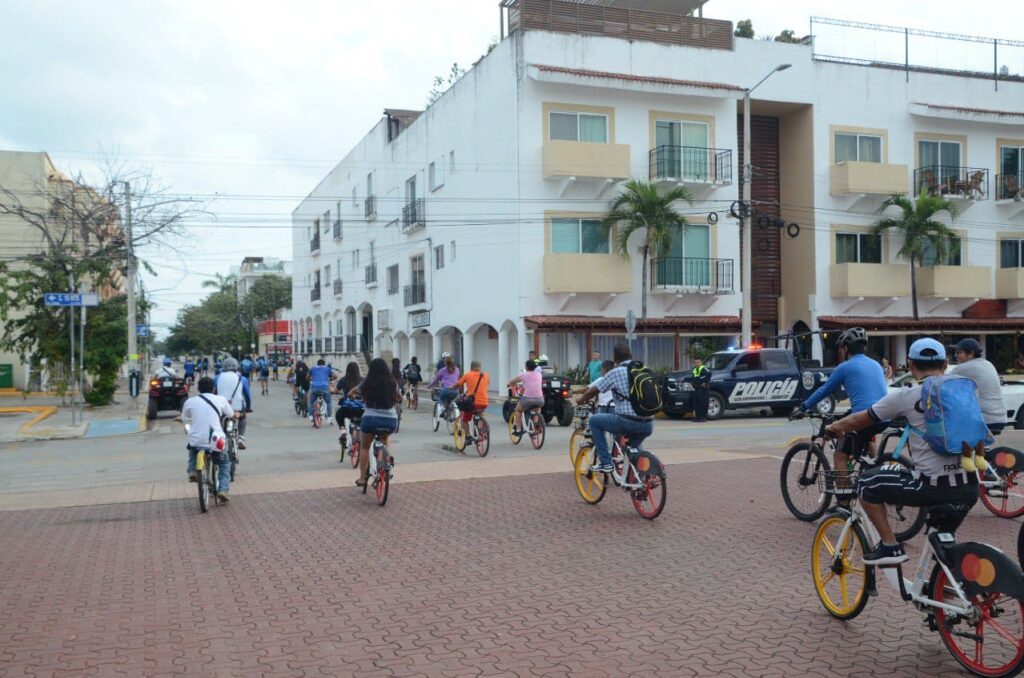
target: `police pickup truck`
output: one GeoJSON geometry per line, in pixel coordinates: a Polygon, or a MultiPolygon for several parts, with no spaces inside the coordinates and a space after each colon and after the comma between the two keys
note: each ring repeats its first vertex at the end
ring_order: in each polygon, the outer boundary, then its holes
{"type": "MultiPolygon", "coordinates": [[[[787,415],[829,378],[833,368],[822,368],[810,363],[802,366],[788,349],[759,348],[755,349],[724,351],[715,354],[705,363],[712,373],[710,385],[708,419],[720,419],[727,409],[768,407],[777,416],[787,415]]],[[[663,381],[662,398],[665,413],[672,418],[681,418],[694,409],[694,388],[690,371],[668,373],[663,381]]],[[[822,400],[816,409],[829,414],[836,408],[836,397],[830,396],[822,400]]]]}

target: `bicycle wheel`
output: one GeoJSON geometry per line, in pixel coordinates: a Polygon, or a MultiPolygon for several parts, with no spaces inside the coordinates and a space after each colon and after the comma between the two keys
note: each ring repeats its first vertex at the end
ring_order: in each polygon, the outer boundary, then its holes
{"type": "Polygon", "coordinates": [[[823,605],[830,615],[840,619],[852,619],[862,612],[867,603],[870,577],[870,570],[862,561],[867,548],[865,535],[857,524],[850,527],[842,544],[838,543],[848,519],[838,516],[830,516],[820,523],[814,538],[812,554],[812,571],[816,592],[823,605]]]}
{"type": "Polygon", "coordinates": [[[467,439],[466,429],[460,417],[452,423],[454,446],[458,452],[464,452],[466,445],[466,437],[467,439]]]}
{"type": "Polygon", "coordinates": [[[667,481],[663,471],[655,473],[652,469],[661,467],[648,458],[649,453],[640,452],[636,459],[636,463],[630,467],[627,476],[627,484],[641,483],[642,488],[630,490],[630,496],[635,509],[644,519],[652,520],[660,515],[664,508],[667,497],[667,481]]]}
{"type": "Polygon", "coordinates": [[[210,490],[207,472],[208,461],[204,452],[197,453],[197,462],[196,466],[198,494],[200,508],[203,513],[208,511],[209,504],[210,490]]]}
{"type": "Polygon", "coordinates": [[[230,462],[230,481],[235,482],[236,471],[238,463],[236,444],[233,440],[229,440],[228,455],[230,462]]]}
{"type": "Polygon", "coordinates": [[[360,447],[361,447],[359,439],[354,437],[349,449],[350,464],[353,468],[357,468],[359,464],[360,447]]]}
{"type": "Polygon", "coordinates": [[[923,527],[927,517],[927,508],[921,507],[886,505],[887,514],[890,525],[898,542],[908,541],[918,534],[923,527]]]}
{"type": "Polygon", "coordinates": [[[418,391],[415,387],[412,389],[411,406],[413,410],[418,410],[418,405],[419,399],[418,395],[418,391]]]}
{"type": "Polygon", "coordinates": [[[432,424],[434,433],[439,430],[441,418],[442,410],[439,402],[434,405],[432,424]]]}
{"type": "MultiPolygon", "coordinates": [[[[1015,676],[1024,666],[1024,603],[999,591],[992,562],[975,557],[979,578],[985,576],[986,565],[991,570],[992,578],[991,585],[978,587],[981,591],[968,596],[975,612],[969,619],[938,607],[932,609],[939,634],[947,648],[960,665],[975,675],[986,676],[1015,676]]],[[[959,606],[963,602],[953,589],[944,571],[936,563],[930,579],[931,598],[959,606]]],[[[967,555],[959,565],[962,571],[967,566],[967,555]]]]}
{"type": "Polygon", "coordinates": [[[315,430],[321,427],[322,421],[322,415],[320,402],[319,398],[314,404],[312,414],[313,418],[312,425],[315,430]]]}
{"type": "Polygon", "coordinates": [[[581,448],[574,461],[574,476],[577,489],[583,500],[589,504],[597,504],[604,498],[607,488],[607,479],[604,473],[593,473],[590,469],[592,465],[596,464],[597,459],[596,450],[590,444],[581,448]]]}
{"type": "Polygon", "coordinates": [[[787,507],[794,516],[801,520],[810,522],[819,518],[827,509],[831,500],[831,494],[819,489],[818,480],[821,474],[830,470],[830,465],[821,448],[807,441],[794,444],[787,452],[782,461],[780,472],[780,484],[783,498],[787,507]]]}
{"type": "Polygon", "coordinates": [[[530,434],[530,440],[533,447],[538,450],[543,446],[545,438],[545,424],[543,418],[535,412],[530,415],[533,421],[533,428],[530,434]]]}
{"type": "Polygon", "coordinates": [[[383,463],[378,459],[378,475],[375,482],[375,487],[376,497],[378,505],[383,507],[387,503],[390,483],[390,466],[387,462],[388,455],[387,448],[382,448],[381,455],[384,459],[383,463]]]}
{"type": "Polygon", "coordinates": [[[516,419],[514,415],[508,419],[507,426],[510,440],[513,445],[517,445],[521,442],[522,436],[522,432],[518,432],[518,436],[515,432],[516,426],[516,419]]]}
{"type": "Polygon", "coordinates": [[[586,442],[586,437],[581,429],[575,429],[571,435],[569,443],[570,462],[574,462],[576,455],[586,442]]]}
{"type": "Polygon", "coordinates": [[[488,454],[489,450],[490,434],[489,424],[485,419],[479,418],[476,423],[477,431],[477,437],[474,443],[479,456],[484,457],[488,454]]]}
{"type": "MultiPolygon", "coordinates": [[[[983,484],[980,487],[980,497],[982,502],[990,512],[997,516],[1004,518],[1014,518],[1024,515],[1024,487],[1020,476],[1016,471],[1004,469],[1000,472],[1001,485],[989,487],[983,484]]],[[[998,447],[990,450],[985,454],[990,466],[985,476],[985,481],[991,481],[995,479],[994,469],[998,468],[1003,460],[1003,452],[1009,448],[998,447]]],[[[1011,456],[1010,463],[1014,461],[1011,456]]]]}
{"type": "Polygon", "coordinates": [[[457,421],[461,421],[461,413],[457,406],[453,404],[450,409],[446,414],[446,426],[449,434],[454,435],[455,429],[455,424],[457,421]]]}
{"type": "Polygon", "coordinates": [[[296,415],[301,416],[302,414],[300,400],[296,398],[293,402],[294,409],[296,415]]]}

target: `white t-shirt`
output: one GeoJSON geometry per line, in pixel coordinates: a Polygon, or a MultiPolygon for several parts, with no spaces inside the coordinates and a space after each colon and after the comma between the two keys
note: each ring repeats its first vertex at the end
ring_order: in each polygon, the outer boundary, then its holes
{"type": "Polygon", "coordinates": [[[181,415],[182,422],[190,424],[190,432],[188,436],[188,445],[199,448],[211,449],[214,437],[225,437],[221,422],[221,417],[231,417],[234,413],[232,407],[224,397],[210,393],[189,397],[182,410],[181,415]]]}
{"type": "Polygon", "coordinates": [[[978,387],[978,397],[982,408],[984,420],[987,424],[1005,424],[1007,420],[1007,411],[1002,394],[1002,389],[998,373],[994,366],[987,360],[980,358],[975,358],[966,362],[957,364],[950,373],[972,379],[978,387]]]}
{"type": "Polygon", "coordinates": [[[156,375],[159,377],[177,377],[175,370],[169,366],[162,366],[156,375]]]}
{"type": "Polygon", "coordinates": [[[238,372],[232,371],[223,372],[217,376],[215,383],[217,394],[227,399],[232,407],[238,411],[243,411],[245,403],[243,387],[241,381],[242,377],[238,372]]]}
{"type": "MultiPolygon", "coordinates": [[[[925,423],[924,413],[918,411],[916,406],[921,396],[922,386],[918,385],[910,388],[903,388],[884,397],[869,408],[868,412],[876,421],[888,421],[902,416],[914,427],[924,431],[925,423]]],[[[927,477],[948,476],[962,473],[960,455],[937,454],[922,437],[911,432],[908,441],[909,452],[916,469],[927,477]]]]}
{"type": "MultiPolygon", "coordinates": [[[[609,389],[609,390],[598,393],[598,406],[603,407],[614,404],[614,395],[613,391],[609,389]]],[[[592,388],[598,382],[596,381],[588,385],[592,388]]]]}

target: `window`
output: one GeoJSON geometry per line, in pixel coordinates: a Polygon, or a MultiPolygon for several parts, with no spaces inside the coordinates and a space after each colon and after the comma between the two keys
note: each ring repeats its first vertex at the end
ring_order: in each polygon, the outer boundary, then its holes
{"type": "Polygon", "coordinates": [[[445,264],[444,257],[444,245],[440,245],[434,248],[434,253],[435,269],[438,270],[443,269],[445,264]]]}
{"type": "Polygon", "coordinates": [[[399,267],[397,264],[389,266],[387,270],[387,294],[392,295],[396,294],[399,286],[399,267]]]}
{"type": "Polygon", "coordinates": [[[342,319],[336,319],[336,336],[343,336],[343,330],[342,319]]]}
{"type": "Polygon", "coordinates": [[[372,264],[375,262],[375,242],[370,240],[369,245],[369,263],[372,264]]]}
{"type": "Polygon", "coordinates": [[[432,191],[436,190],[438,186],[437,181],[435,162],[431,162],[428,166],[428,179],[430,190],[432,191]]]}
{"type": "Polygon", "coordinates": [[[553,219],[551,223],[551,249],[552,253],[601,254],[610,254],[610,245],[609,230],[604,227],[600,220],[590,219],[553,219]]]}
{"type": "Polygon", "coordinates": [[[709,125],[705,123],[676,121],[666,121],[658,120],[655,124],[655,143],[658,150],[657,160],[660,176],[704,181],[709,177],[709,125]]]}
{"type": "Polygon", "coordinates": [[[425,283],[425,268],[423,255],[418,255],[410,259],[411,274],[412,286],[422,287],[425,283]]]}
{"type": "Polygon", "coordinates": [[[429,164],[428,169],[428,179],[430,190],[434,191],[442,187],[445,182],[445,177],[444,158],[443,156],[436,161],[429,164]]]}
{"type": "Polygon", "coordinates": [[[775,371],[788,372],[790,368],[790,364],[785,353],[778,351],[767,351],[763,353],[765,369],[769,371],[775,371]]]}
{"type": "Polygon", "coordinates": [[[551,140],[561,140],[597,143],[608,143],[608,116],[601,114],[551,112],[549,119],[549,135],[551,140]]]}
{"type": "Polygon", "coordinates": [[[1013,240],[1000,240],[1000,268],[1019,268],[1024,267],[1024,240],[1011,239],[1013,240]]]}
{"type": "Polygon", "coordinates": [[[324,283],[325,287],[332,285],[331,270],[331,266],[327,265],[324,270],[324,283]]]}
{"type": "Polygon", "coordinates": [[[315,218],[313,224],[312,232],[313,236],[319,235],[319,229],[321,220],[319,218],[315,218]]]}
{"type": "Polygon", "coordinates": [[[882,163],[882,136],[836,132],[835,137],[835,162],[852,161],[882,163]]]}
{"type": "Polygon", "coordinates": [[[751,371],[762,370],[760,353],[755,352],[749,352],[742,356],[736,363],[736,367],[745,366],[751,371]]]}
{"type": "Polygon", "coordinates": [[[961,147],[959,142],[927,140],[920,140],[919,145],[919,159],[920,167],[923,171],[932,173],[931,179],[923,177],[926,183],[933,185],[937,182],[941,187],[952,186],[960,179],[961,147]]]}
{"type": "Polygon", "coordinates": [[[327,210],[324,214],[322,219],[323,225],[323,230],[324,234],[330,233],[331,229],[330,210],[327,210]]]}
{"type": "Polygon", "coordinates": [[[450,256],[451,260],[454,261],[456,257],[456,243],[453,239],[449,244],[450,256]]]}
{"type": "Polygon", "coordinates": [[[836,263],[881,263],[881,235],[870,233],[836,233],[836,263]]]}
{"type": "Polygon", "coordinates": [[[999,183],[997,187],[998,199],[1012,199],[1018,196],[1021,188],[1024,184],[1024,147],[1012,146],[1000,146],[1000,174],[999,183]]]}
{"type": "Polygon", "coordinates": [[[416,176],[415,175],[407,179],[405,186],[406,204],[411,204],[416,200],[417,196],[416,176]]]}
{"type": "Polygon", "coordinates": [[[357,207],[357,186],[352,187],[352,193],[351,197],[352,201],[352,205],[354,208],[357,207]]]}
{"type": "Polygon", "coordinates": [[[945,261],[938,261],[937,252],[931,240],[926,238],[923,242],[921,266],[945,265],[958,266],[962,265],[961,239],[957,236],[951,236],[948,240],[945,247],[945,261]]]}
{"type": "Polygon", "coordinates": [[[373,173],[371,172],[367,174],[367,196],[371,198],[374,194],[373,187],[373,173]]]}
{"type": "Polygon", "coordinates": [[[455,151],[453,150],[449,152],[448,163],[448,169],[449,173],[455,173],[455,151]]]}

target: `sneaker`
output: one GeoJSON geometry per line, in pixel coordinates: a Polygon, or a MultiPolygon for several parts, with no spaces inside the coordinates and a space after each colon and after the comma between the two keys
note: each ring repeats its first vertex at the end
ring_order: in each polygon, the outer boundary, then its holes
{"type": "Polygon", "coordinates": [[[229,494],[225,491],[221,491],[223,492],[218,492],[217,497],[220,501],[226,503],[230,501],[229,494]]]}
{"type": "Polygon", "coordinates": [[[591,467],[590,470],[593,473],[612,473],[614,470],[614,466],[611,464],[604,464],[598,463],[591,467]]]}
{"type": "Polygon", "coordinates": [[[193,483],[199,482],[198,481],[198,473],[194,471],[188,473],[188,482],[193,483]]]}
{"type": "Polygon", "coordinates": [[[245,437],[239,436],[238,441],[238,447],[243,450],[247,448],[246,442],[244,438],[245,437]]]}
{"type": "Polygon", "coordinates": [[[907,561],[908,558],[901,544],[892,545],[888,545],[880,543],[871,551],[864,554],[863,559],[864,564],[871,565],[896,565],[907,561]]]}
{"type": "Polygon", "coordinates": [[[308,418],[310,422],[313,422],[314,418],[311,414],[308,418]]]}

